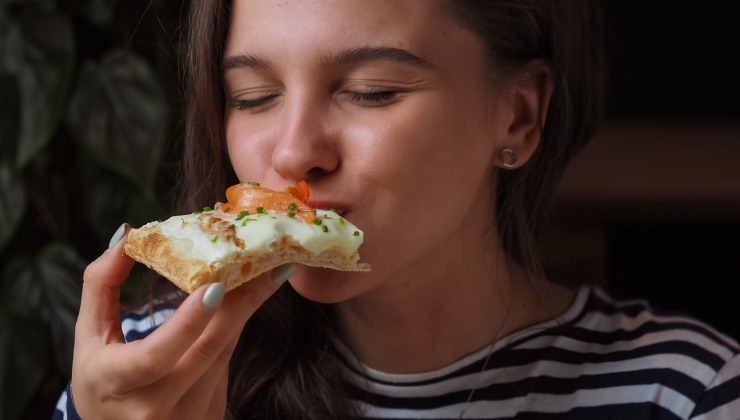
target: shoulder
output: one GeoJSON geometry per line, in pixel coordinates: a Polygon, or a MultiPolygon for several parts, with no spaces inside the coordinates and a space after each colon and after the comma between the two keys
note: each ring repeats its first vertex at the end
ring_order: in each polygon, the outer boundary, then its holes
{"type": "Polygon", "coordinates": [[[568,328],[571,334],[580,335],[585,340],[596,346],[616,346],[626,350],[639,350],[645,354],[666,354],[697,358],[707,365],[717,369],[740,352],[740,347],[736,341],[703,322],[684,314],[657,310],[643,300],[617,300],[599,288],[587,288],[588,295],[578,315],[574,317],[568,328]]]}
{"type": "Polygon", "coordinates": [[[551,348],[558,348],[557,357],[580,361],[580,378],[600,378],[603,386],[624,391],[620,395],[633,394],[634,403],[646,400],[682,418],[725,418],[729,412],[740,413],[740,347],[736,341],[706,324],[687,315],[660,311],[641,300],[616,300],[599,288],[588,288],[581,291],[581,305],[571,319],[550,331],[551,348]]]}

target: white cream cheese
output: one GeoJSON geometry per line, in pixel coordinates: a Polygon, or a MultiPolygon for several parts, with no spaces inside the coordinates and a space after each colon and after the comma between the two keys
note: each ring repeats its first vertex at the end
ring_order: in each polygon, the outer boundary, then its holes
{"type": "Polygon", "coordinates": [[[209,264],[236,252],[268,252],[272,243],[278,242],[285,236],[290,237],[308,251],[317,254],[329,249],[336,248],[348,256],[354,254],[363,241],[364,235],[362,231],[333,211],[316,210],[317,223],[309,223],[282,214],[270,212],[240,217],[237,221],[238,215],[214,211],[174,216],[162,222],[151,222],[147,226],[157,225],[163,234],[177,240],[182,247],[192,243],[191,254],[209,264]],[[210,221],[212,228],[208,227],[210,221]]]}

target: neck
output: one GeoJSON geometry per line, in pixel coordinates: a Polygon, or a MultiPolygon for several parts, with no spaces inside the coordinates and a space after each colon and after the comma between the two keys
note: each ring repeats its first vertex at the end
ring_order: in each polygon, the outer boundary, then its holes
{"type": "Polygon", "coordinates": [[[388,285],[349,301],[337,304],[340,331],[347,345],[364,364],[372,368],[391,373],[409,373],[429,371],[443,367],[490,344],[498,338],[522,328],[553,317],[566,309],[572,297],[565,289],[555,286],[547,289],[549,306],[542,305],[542,301],[523,269],[508,261],[500,248],[496,247],[483,256],[450,255],[449,248],[416,267],[430,267],[406,273],[398,273],[388,285]]]}

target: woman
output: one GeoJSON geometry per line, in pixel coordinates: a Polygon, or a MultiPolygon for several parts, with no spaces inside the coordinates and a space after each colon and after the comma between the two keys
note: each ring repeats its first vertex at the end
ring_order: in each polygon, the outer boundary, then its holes
{"type": "Polygon", "coordinates": [[[192,1],[188,63],[188,127],[185,155],[185,212],[219,200],[230,183],[255,180],[277,190],[304,178],[312,186],[313,207],[334,208],[365,231],[362,258],[372,264],[373,272],[352,274],[305,267],[282,267],[225,295],[217,285],[197,290],[176,309],[157,310],[155,318],[170,318],[156,329],[124,320],[125,333],[141,339],[125,344],[118,314],[118,290],[133,262],[119,252],[127,227],[122,226],[106,252],[87,269],[77,332],[71,394],[59,407],[84,418],[473,418],[698,418],[705,414],[724,419],[738,409],[740,363],[737,344],[690,319],[656,315],[641,303],[615,303],[597,289],[573,291],[545,279],[533,243],[541,213],[565,164],[589,140],[599,114],[602,66],[597,10],[590,1],[307,1],[238,0],[234,2],[192,1]]]}

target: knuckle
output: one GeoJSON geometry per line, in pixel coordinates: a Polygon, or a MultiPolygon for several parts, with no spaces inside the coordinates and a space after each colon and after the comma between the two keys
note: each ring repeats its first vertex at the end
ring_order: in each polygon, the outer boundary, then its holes
{"type": "Polygon", "coordinates": [[[88,282],[95,279],[100,277],[102,267],[100,266],[100,262],[97,260],[90,263],[85,269],[83,273],[83,281],[88,282]]]}
{"type": "Polygon", "coordinates": [[[217,358],[223,351],[223,347],[219,341],[213,337],[209,336],[203,336],[194,343],[194,349],[198,357],[199,357],[205,360],[211,360],[217,358]]]}

